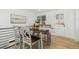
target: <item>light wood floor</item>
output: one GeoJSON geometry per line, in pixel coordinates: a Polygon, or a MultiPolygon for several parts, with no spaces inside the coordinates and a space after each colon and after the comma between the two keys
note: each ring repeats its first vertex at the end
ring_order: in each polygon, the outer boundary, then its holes
{"type": "MultiPolygon", "coordinates": [[[[64,37],[56,36],[54,35],[51,37],[51,45],[48,45],[44,42],[44,49],[79,49],[79,43],[77,43],[73,39],[65,38],[64,37]]],[[[37,49],[37,47],[36,46],[38,46],[36,45],[33,49],[37,49]],[[36,47],[36,48],[35,47],[36,47]]],[[[11,49],[13,49],[12,47],[11,49]]],[[[19,49],[19,48],[18,49],[19,49]]]]}
{"type": "Polygon", "coordinates": [[[61,37],[53,35],[51,38],[51,45],[50,46],[46,46],[46,48],[53,49],[78,49],[79,48],[79,44],[77,43],[72,39],[61,37]]]}

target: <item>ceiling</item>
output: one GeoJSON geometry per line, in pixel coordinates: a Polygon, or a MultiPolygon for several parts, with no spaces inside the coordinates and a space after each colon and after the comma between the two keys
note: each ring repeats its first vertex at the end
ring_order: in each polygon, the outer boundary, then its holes
{"type": "Polygon", "coordinates": [[[42,12],[53,11],[58,10],[56,9],[25,9],[28,11],[36,13],[42,12]]]}

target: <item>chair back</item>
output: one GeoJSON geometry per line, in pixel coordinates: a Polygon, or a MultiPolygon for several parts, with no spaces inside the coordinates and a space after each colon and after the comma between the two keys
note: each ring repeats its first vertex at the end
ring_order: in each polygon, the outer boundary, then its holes
{"type": "Polygon", "coordinates": [[[31,43],[31,34],[29,32],[25,31],[24,32],[24,41],[28,43],[31,43]]]}
{"type": "Polygon", "coordinates": [[[18,26],[14,26],[15,34],[16,43],[20,43],[20,27],[18,26]]]}
{"type": "Polygon", "coordinates": [[[28,27],[25,26],[20,28],[20,34],[21,32],[23,42],[25,42],[29,44],[31,43],[31,36],[30,31],[28,27]]]}

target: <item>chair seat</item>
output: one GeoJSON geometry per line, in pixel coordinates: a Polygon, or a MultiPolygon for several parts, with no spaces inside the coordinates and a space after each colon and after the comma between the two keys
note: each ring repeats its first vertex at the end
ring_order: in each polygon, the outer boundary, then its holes
{"type": "Polygon", "coordinates": [[[41,38],[34,35],[31,35],[31,39],[32,43],[40,39],[41,38]]]}

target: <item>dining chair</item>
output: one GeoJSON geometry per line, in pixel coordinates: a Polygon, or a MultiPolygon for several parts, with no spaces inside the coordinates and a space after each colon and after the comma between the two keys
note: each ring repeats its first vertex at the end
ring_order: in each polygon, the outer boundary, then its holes
{"type": "Polygon", "coordinates": [[[18,49],[21,48],[21,39],[20,30],[20,26],[14,26],[15,34],[16,48],[18,49]]]}
{"type": "Polygon", "coordinates": [[[40,37],[34,36],[36,35],[31,35],[28,31],[24,30],[24,34],[22,35],[23,37],[23,48],[25,48],[25,44],[28,44],[30,47],[31,50],[33,48],[33,44],[34,45],[38,43],[38,48],[40,48],[40,37]]]}

